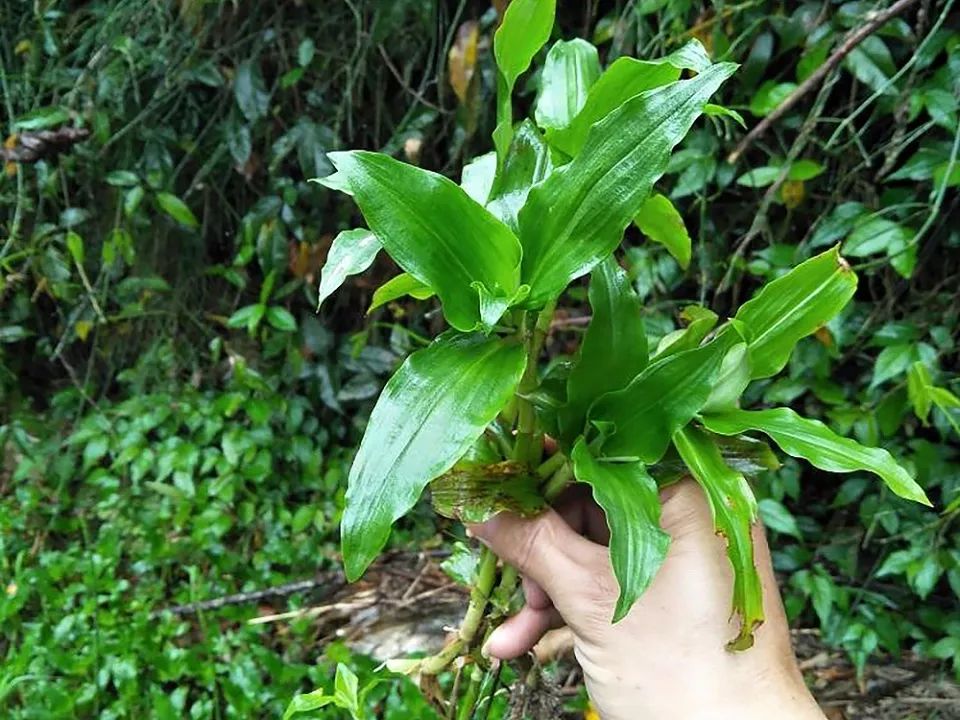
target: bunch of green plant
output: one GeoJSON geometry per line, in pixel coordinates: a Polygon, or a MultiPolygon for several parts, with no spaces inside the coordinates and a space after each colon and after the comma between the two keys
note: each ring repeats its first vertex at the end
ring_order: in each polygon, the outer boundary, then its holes
{"type": "MultiPolygon", "coordinates": [[[[760,431],[787,453],[830,472],[873,471],[899,497],[930,504],[921,488],[887,451],[864,446],[786,408],[741,410],[740,399],[751,382],[775,376],[787,365],[798,341],[820,329],[841,311],[856,291],[857,278],[835,248],[813,257],[761,289],[725,323],[703,305],[686,308],[687,325],[648,350],[639,299],[613,256],[628,225],[667,222],[677,214],[668,199],[652,193],[678,144],[701,113],[733,114],[708,100],[737,66],[712,62],[695,40],[660,61],[620,58],[602,72],[596,52],[588,43],[558,41],[548,52],[533,120],[513,124],[511,92],[549,37],[554,20],[554,2],[517,0],[510,5],[493,41],[499,76],[495,151],[465,168],[462,185],[381,154],[357,151],[330,154],[338,173],[320,181],[353,196],[371,230],[345,232],[335,241],[322,283],[335,287],[349,273],[360,272],[384,248],[404,272],[376,292],[381,296],[437,294],[451,329],[409,358],[383,389],[350,472],[341,544],[348,578],[357,579],[386,543],[392,523],[409,511],[429,485],[439,513],[476,523],[501,510],[535,514],[572,480],[590,485],[611,529],[610,556],[621,593],[612,621],[622,620],[653,578],[666,555],[669,539],[660,529],[658,488],[689,473],[704,487],[734,570],[733,608],[742,624],[729,649],[746,650],[763,615],[750,531],[757,518],[757,503],[745,476],[774,463],[768,446],[744,433],[760,431]],[[571,282],[589,273],[592,317],[575,364],[561,375],[540,376],[539,357],[558,297],[571,282]],[[557,437],[561,451],[544,459],[544,433],[557,437]]],[[[477,560],[470,604],[457,638],[437,656],[399,666],[429,677],[463,655],[473,664],[460,696],[447,699],[459,718],[469,718],[491,687],[475,648],[506,610],[518,577],[485,549],[477,560]]]]}

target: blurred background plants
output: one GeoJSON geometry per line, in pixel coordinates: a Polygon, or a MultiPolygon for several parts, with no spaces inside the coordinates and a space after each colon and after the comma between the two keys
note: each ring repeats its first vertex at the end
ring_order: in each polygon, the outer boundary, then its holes
{"type": "MultiPolygon", "coordinates": [[[[455,177],[468,159],[487,150],[494,119],[490,42],[497,10],[484,1],[349,0],[313,3],[2,0],[0,7],[0,111],[7,139],[0,188],[0,650],[0,707],[5,717],[278,717],[293,693],[332,686],[336,664],[347,660],[366,684],[371,668],[339,646],[316,647],[307,620],[284,628],[246,625],[257,605],[232,606],[186,617],[154,613],[166,607],[290,582],[333,568],[345,466],[371,401],[394,366],[441,322],[431,302],[394,301],[366,316],[373,289],[394,272],[384,259],[315,315],[317,274],[333,236],[356,221],[355,208],[309,178],[330,173],[326,151],[351,146],[381,150],[455,177]],[[64,127],[87,129],[90,137],[35,162],[14,162],[14,152],[33,134],[64,127]]],[[[742,145],[747,131],[725,117],[706,118],[679,149],[659,189],[682,211],[686,232],[673,227],[667,245],[644,243],[639,228],[627,232],[628,271],[644,302],[652,342],[678,328],[685,304],[706,301],[721,315],[785,269],[837,242],[863,278],[855,301],[843,316],[803,343],[785,373],[755,388],[757,403],[789,404],[870,444],[882,444],[911,466],[937,506],[936,513],[901,503],[866,475],[837,480],[789,463],[757,488],[792,619],[846,652],[862,674],[871,658],[911,652],[960,667],[960,529],[960,402],[957,397],[960,297],[960,15],[952,1],[917,0],[869,35],[785,113],[781,104],[884,5],[871,2],[697,3],[681,0],[561,2],[555,37],[591,39],[606,63],[623,54],[658,57],[695,36],[718,59],[743,63],[720,97],[752,127],[772,116],[768,131],[742,145]]],[[[586,298],[574,287],[547,347],[558,358],[575,350],[586,298]]],[[[369,697],[389,717],[431,717],[406,683],[375,688],[369,697]]],[[[418,547],[440,531],[414,516],[393,539],[396,546],[418,547]]],[[[539,84],[536,69],[517,86],[532,104],[539,84]]]]}

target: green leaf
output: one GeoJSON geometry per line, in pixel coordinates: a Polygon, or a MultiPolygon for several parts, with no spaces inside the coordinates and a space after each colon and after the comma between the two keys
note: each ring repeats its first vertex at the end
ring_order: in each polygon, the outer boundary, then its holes
{"type": "Polygon", "coordinates": [[[62,125],[70,120],[70,116],[68,110],[57,107],[47,107],[31,111],[14,122],[12,128],[13,131],[35,131],[48,129],[62,125]]]}
{"type": "Polygon", "coordinates": [[[648,464],[658,461],[667,449],[672,435],[698,413],[708,398],[718,374],[722,360],[734,341],[736,333],[730,333],[699,348],[671,355],[649,366],[623,390],[605,395],[594,404],[589,413],[590,421],[610,423],[616,428],[613,435],[604,442],[603,451],[606,457],[635,457],[648,464]]]}
{"type": "Polygon", "coordinates": [[[759,501],[758,505],[760,516],[766,526],[777,532],[792,536],[802,541],[802,535],[795,517],[783,504],[771,498],[767,498],[759,501]]]}
{"type": "Polygon", "coordinates": [[[227,327],[236,328],[247,327],[248,331],[252,333],[260,323],[266,313],[266,306],[260,303],[249,305],[239,309],[227,320],[227,327]]]}
{"type": "Polygon", "coordinates": [[[814,161],[807,159],[800,159],[791,164],[788,176],[788,180],[801,181],[807,181],[815,178],[822,174],[825,170],[824,166],[814,161]]]}
{"type": "Polygon", "coordinates": [[[718,117],[729,117],[743,128],[747,128],[746,122],[740,113],[730,108],[718,104],[708,103],[704,107],[704,114],[709,116],[718,117]]]}
{"type": "Polygon", "coordinates": [[[426,300],[435,294],[431,288],[407,273],[401,273],[379,287],[374,293],[367,314],[388,303],[407,295],[419,300],[426,300]]]}
{"type": "Polygon", "coordinates": [[[661,339],[654,357],[658,360],[671,354],[696,348],[707,335],[716,325],[719,317],[712,311],[702,306],[692,305],[685,308],[681,313],[681,318],[688,323],[687,327],[668,334],[661,339]]]}
{"type": "Polygon", "coordinates": [[[783,451],[792,456],[805,459],[820,470],[839,473],[866,471],[880,476],[891,490],[900,497],[927,505],[931,505],[923,490],[903,467],[884,449],[865,447],[853,440],[839,436],[820,421],[803,418],[787,407],[760,411],[733,410],[703,416],[703,423],[710,431],[725,435],[739,434],[748,430],[756,430],[767,434],[783,451]]]}
{"type": "Polygon", "coordinates": [[[474,584],[477,576],[479,561],[478,556],[464,543],[458,541],[453,543],[450,556],[440,563],[440,569],[455,582],[468,587],[474,584]]]}
{"type": "Polygon", "coordinates": [[[142,186],[137,185],[129,189],[124,195],[123,207],[125,216],[129,218],[133,216],[139,208],[145,193],[142,186]]]}
{"type": "Polygon", "coordinates": [[[596,47],[581,38],[569,41],[559,40],[550,48],[541,74],[540,87],[534,114],[537,124],[542,128],[558,129],[566,127],[580,111],[586,102],[588,91],[601,75],[601,68],[596,47]]]}
{"type": "Polygon", "coordinates": [[[703,408],[704,413],[730,408],[737,407],[740,397],[751,381],[751,370],[749,358],[749,349],[746,343],[741,342],[734,345],[728,352],[724,358],[716,381],[709,397],[703,408]]]}
{"type": "Polygon", "coordinates": [[[170,217],[181,224],[189,228],[198,228],[199,222],[187,205],[179,197],[167,192],[159,192],[156,196],[157,203],[162,211],[170,217]]]}
{"type": "Polygon", "coordinates": [[[375,234],[365,228],[340,232],[333,241],[322,269],[318,293],[318,309],[327,298],[341,286],[347,277],[366,271],[374,261],[382,246],[375,234]]]}
{"type": "Polygon", "coordinates": [[[741,474],[727,466],[719,450],[706,433],[693,427],[687,427],[678,431],[672,440],[687,467],[704,490],[711,508],[717,532],[726,538],[728,556],[734,571],[733,611],[741,617],[741,629],[737,637],[727,645],[730,650],[743,650],[753,646],[753,631],[764,621],[762,583],[755,565],[752,534],[752,528],[757,518],[757,504],[750,486],[741,474]]]}
{"type": "Polygon", "coordinates": [[[913,362],[918,359],[918,352],[915,344],[909,343],[889,346],[883,349],[878,356],[874,366],[873,375],[869,387],[874,388],[889,380],[900,376],[907,372],[913,362]]]}
{"type": "Polygon", "coordinates": [[[247,121],[253,123],[266,115],[269,108],[270,95],[266,88],[260,69],[259,64],[252,60],[246,60],[237,66],[234,78],[234,94],[237,104],[247,121]]]}
{"type": "Polygon", "coordinates": [[[297,322],[291,313],[283,307],[275,306],[270,306],[266,311],[265,318],[269,325],[278,330],[286,332],[295,332],[297,329],[297,322]]]}
{"type": "Polygon", "coordinates": [[[445,318],[456,330],[467,331],[492,323],[490,317],[481,318],[480,300],[474,283],[481,283],[492,296],[511,298],[517,291],[519,284],[520,245],[513,233],[447,178],[377,153],[355,151],[330,153],[329,157],[346,178],[371,229],[391,256],[403,270],[436,291],[442,302],[445,318]]]}
{"type": "Polygon", "coordinates": [[[896,71],[896,65],[888,48],[881,38],[873,35],[867,37],[856,47],[850,52],[844,60],[844,67],[860,81],[876,92],[880,92],[890,95],[896,95],[898,91],[896,85],[887,81],[896,71]]]}
{"type": "Polygon", "coordinates": [[[570,156],[577,155],[586,142],[591,127],[627,101],[642,93],[677,81],[683,69],[690,69],[703,73],[711,64],[709,57],[699,41],[691,40],[675,52],[660,59],[644,61],[626,57],[616,59],[592,86],[581,110],[566,127],[548,131],[547,136],[551,145],[570,156]]]}
{"type": "Polygon", "coordinates": [[[139,184],[139,178],[134,172],[123,170],[116,170],[107,174],[105,181],[110,185],[116,187],[132,187],[139,184]]]}
{"type": "Polygon", "coordinates": [[[769,114],[797,89],[797,84],[789,82],[779,83],[772,81],[767,81],[758,89],[751,100],[749,108],[752,114],[761,117],[769,114]]]}
{"type": "Polygon", "coordinates": [[[592,456],[584,440],[580,438],[573,449],[572,457],[576,479],[592,486],[594,499],[604,511],[610,533],[609,549],[612,567],[620,588],[620,592],[613,618],[614,624],[623,619],[637,600],[647,589],[666,558],[671,538],[659,527],[660,503],[657,485],[640,462],[620,463],[602,462],[592,456]]]}
{"type": "Polygon", "coordinates": [[[854,257],[863,257],[884,252],[890,252],[891,248],[898,248],[913,239],[914,233],[909,229],[893,221],[877,217],[872,217],[858,224],[850,234],[843,246],[844,254],[854,257]]]}
{"type": "Polygon", "coordinates": [[[567,379],[567,403],[558,413],[561,438],[568,448],[583,431],[588,410],[593,401],[605,393],[625,388],[647,365],[648,358],[647,339],[641,315],[642,304],[625,273],[611,255],[593,270],[588,293],[592,312],[592,318],[582,341],[577,362],[567,379]]]}
{"type": "Polygon", "coordinates": [[[68,250],[71,256],[78,265],[82,265],[85,258],[85,251],[84,242],[81,236],[70,229],[66,234],[65,242],[68,250]]]}
{"type": "Polygon", "coordinates": [[[737,311],[736,320],[748,343],[753,379],[776,375],[786,364],[797,342],[823,326],[841,310],[854,295],[857,284],[857,277],[840,255],[836,247],[799,265],[783,276],[767,284],[749,301],[737,311]]]}
{"type": "Polygon", "coordinates": [[[678,82],[632,98],[592,128],[582,152],[571,162],[532,189],[519,218],[523,250],[522,279],[532,287],[525,306],[538,307],[558,296],[570,281],[587,273],[619,244],[624,230],[645,202],[655,181],[665,172],[672,148],[686,135],[709,96],[736,70],[734,64],[719,64],[710,67],[693,79],[678,82]]]}
{"type": "Polygon", "coordinates": [[[645,201],[633,221],[649,239],[664,246],[683,269],[688,269],[692,252],[691,240],[682,217],[670,200],[661,194],[654,194],[645,201]]]}
{"type": "Polygon", "coordinates": [[[351,581],[359,577],[385,544],[393,522],[412,508],[427,483],[452,468],[511,398],[527,362],[523,346],[472,335],[444,335],[428,347],[412,354],[387,384],[374,409],[349,475],[346,503],[341,530],[346,574],[351,581]]]}
{"type": "Polygon", "coordinates": [[[429,486],[434,509],[441,516],[459,520],[466,523],[483,523],[498,513],[508,511],[524,517],[532,517],[544,509],[545,502],[539,491],[539,478],[524,464],[509,461],[484,465],[456,466],[431,482],[429,486]]]}
{"type": "Polygon", "coordinates": [[[757,188],[766,187],[775,183],[782,170],[782,166],[761,166],[748,171],[737,178],[736,183],[744,187],[757,188]]]}
{"type": "Polygon", "coordinates": [[[518,230],[518,214],[525,203],[531,187],[545,179],[554,170],[549,149],[536,125],[528,119],[518,126],[513,137],[501,171],[496,178],[490,192],[486,208],[514,231],[518,230]]]}
{"type": "Polygon", "coordinates": [[[311,712],[315,711],[334,703],[334,697],[326,694],[323,690],[316,690],[310,693],[297,695],[292,699],[283,715],[283,720],[288,720],[295,715],[302,713],[311,712]]]}
{"type": "MultiPolygon", "coordinates": [[[[725,463],[732,469],[748,477],[752,478],[772,470],[781,468],[781,463],[770,447],[764,442],[744,435],[729,437],[711,434],[711,440],[719,448],[725,463]]],[[[650,474],[654,477],[661,488],[679,481],[689,475],[689,471],[674,449],[668,449],[667,453],[661,461],[648,467],[650,474]]]]}
{"type": "Polygon", "coordinates": [[[506,82],[509,94],[512,90],[517,78],[528,69],[534,57],[549,39],[554,24],[555,0],[513,0],[508,6],[494,38],[494,53],[499,70],[506,82]]]}
{"type": "Polygon", "coordinates": [[[461,188],[474,200],[481,205],[485,205],[490,195],[497,171],[497,157],[495,152],[489,152],[473,159],[463,167],[461,178],[461,188]]]}
{"type": "Polygon", "coordinates": [[[334,683],[334,701],[340,708],[348,710],[355,718],[359,711],[359,681],[357,675],[348,667],[342,663],[338,663],[334,683]]]}

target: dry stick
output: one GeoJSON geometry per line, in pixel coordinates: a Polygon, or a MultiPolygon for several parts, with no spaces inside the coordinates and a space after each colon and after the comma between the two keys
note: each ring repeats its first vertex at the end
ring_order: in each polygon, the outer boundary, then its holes
{"type": "Polygon", "coordinates": [[[741,141],[727,159],[729,163],[734,164],[751,144],[762,135],[803,97],[822,82],[827,75],[855,48],[887,22],[917,3],[920,0],[899,0],[885,10],[879,12],[867,21],[864,25],[850,33],[828,59],[813,73],[772,112],[753,128],[741,141]]]}

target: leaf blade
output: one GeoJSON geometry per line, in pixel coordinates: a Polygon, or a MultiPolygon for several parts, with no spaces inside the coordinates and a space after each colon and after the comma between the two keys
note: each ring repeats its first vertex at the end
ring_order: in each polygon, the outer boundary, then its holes
{"type": "Polygon", "coordinates": [[[322,269],[318,292],[317,308],[320,308],[325,300],[342,285],[348,276],[359,274],[367,270],[374,261],[382,246],[375,234],[365,229],[355,229],[340,232],[333,241],[322,269]]]}
{"type": "Polygon", "coordinates": [[[612,423],[617,430],[603,445],[605,456],[636,457],[648,464],[659,461],[669,445],[671,436],[694,417],[709,397],[723,359],[733,343],[736,333],[729,333],[699,348],[671,355],[649,366],[623,390],[605,395],[594,404],[589,413],[589,420],[612,423]]]}
{"type": "Polygon", "coordinates": [[[472,335],[443,336],[430,346],[411,355],[387,384],[374,409],[348,478],[347,502],[341,529],[344,563],[349,580],[358,578],[386,543],[392,523],[410,509],[429,482],[449,469],[480,435],[513,394],[527,361],[523,347],[472,335]]]}
{"type": "Polygon", "coordinates": [[[692,254],[692,242],[682,217],[670,200],[661,194],[653,194],[645,201],[634,221],[641,231],[651,240],[662,245],[677,261],[685,271],[689,266],[692,254]]]}
{"type": "Polygon", "coordinates": [[[586,102],[589,90],[601,75],[600,61],[596,47],[582,38],[569,41],[559,40],[553,45],[548,53],[541,76],[541,84],[534,113],[537,124],[544,129],[556,129],[566,127],[580,111],[586,102]]]}
{"type": "Polygon", "coordinates": [[[931,505],[924,491],[909,474],[898,464],[887,450],[862,446],[854,440],[838,435],[820,421],[803,418],[788,407],[756,411],[732,410],[703,416],[702,420],[706,429],[723,435],[738,434],[750,429],[765,433],[788,455],[804,459],[822,470],[840,473],[867,471],[880,476],[891,490],[900,497],[927,505],[931,505]]]}
{"type": "Polygon", "coordinates": [[[753,631],[762,623],[764,618],[762,585],[754,560],[752,529],[758,515],[757,504],[750,486],[742,475],[727,466],[718,448],[706,434],[691,426],[680,429],[674,436],[673,442],[682,459],[706,494],[713,516],[717,532],[726,537],[728,556],[734,571],[733,610],[741,617],[741,628],[737,637],[728,644],[728,650],[745,650],[753,645],[753,631]]]}
{"type": "Polygon", "coordinates": [[[525,306],[536,307],[556,297],[570,281],[587,273],[617,246],[625,229],[648,196],[654,182],[665,172],[671,150],[689,130],[708,98],[735,70],[732,64],[713,65],[696,77],[635,97],[625,103],[592,128],[582,152],[570,163],[556,171],[546,180],[532,189],[519,216],[523,253],[521,278],[532,288],[525,306]]]}
{"type": "Polygon", "coordinates": [[[616,624],[626,616],[634,604],[647,589],[666,558],[670,543],[670,536],[659,527],[660,501],[657,485],[640,462],[626,463],[603,463],[592,456],[582,437],[575,445],[572,455],[576,479],[591,486],[594,498],[604,511],[610,534],[609,552],[614,573],[620,587],[620,592],[612,621],[616,624]]]}
{"type": "Polygon", "coordinates": [[[614,258],[610,256],[593,270],[588,293],[592,312],[592,318],[582,341],[578,361],[567,379],[567,404],[558,414],[562,440],[569,446],[584,429],[584,423],[591,403],[605,393],[622,389],[646,367],[648,360],[647,338],[641,315],[642,303],[634,291],[625,272],[619,266],[614,258]]]}
{"type": "Polygon", "coordinates": [[[752,375],[754,379],[769,377],[778,373],[785,366],[796,343],[802,338],[813,333],[838,313],[854,295],[857,285],[857,277],[840,255],[836,247],[802,263],[783,276],[767,284],[749,301],[738,310],[735,318],[748,343],[752,375]]]}
{"type": "Polygon", "coordinates": [[[480,302],[473,283],[482,283],[492,295],[510,297],[517,291],[521,246],[511,230],[485,210],[449,179],[377,153],[352,151],[332,153],[328,156],[347,179],[355,198],[371,228],[387,251],[402,269],[434,290],[440,298],[447,321],[456,329],[469,332],[481,325],[480,302]]]}

